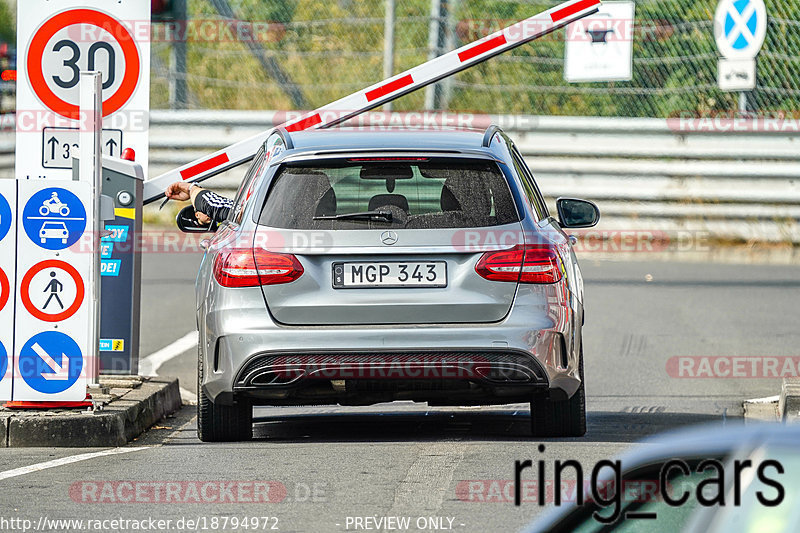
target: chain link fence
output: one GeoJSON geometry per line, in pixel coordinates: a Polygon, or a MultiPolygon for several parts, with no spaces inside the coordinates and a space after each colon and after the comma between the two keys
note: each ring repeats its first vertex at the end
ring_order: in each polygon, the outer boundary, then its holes
{"type": "MultiPolygon", "coordinates": [[[[457,47],[558,4],[554,1],[465,0],[257,0],[188,0],[187,10],[185,74],[175,51],[175,33],[165,24],[156,24],[153,35],[152,102],[153,108],[238,109],[313,109],[385,78],[385,49],[393,50],[391,72],[398,73],[424,61],[430,56],[457,47]],[[386,32],[391,3],[395,11],[388,21],[395,35],[386,32]],[[185,97],[176,88],[184,79],[186,88],[185,97]]],[[[441,84],[436,93],[415,92],[394,102],[394,110],[404,111],[428,108],[490,113],[596,116],[665,117],[689,113],[705,116],[737,110],[738,94],[717,89],[717,55],[712,22],[717,0],[637,0],[633,37],[633,80],[626,82],[592,83],[568,83],[563,80],[565,29],[459,74],[441,84]]],[[[766,41],[758,59],[758,87],[747,95],[751,111],[794,114],[800,104],[800,89],[797,84],[800,61],[800,4],[794,0],[776,0],[767,4],[769,19],[766,41]]]]}

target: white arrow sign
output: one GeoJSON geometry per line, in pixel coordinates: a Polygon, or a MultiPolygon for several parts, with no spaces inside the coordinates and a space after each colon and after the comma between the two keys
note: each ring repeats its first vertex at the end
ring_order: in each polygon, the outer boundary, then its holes
{"type": "Polygon", "coordinates": [[[36,342],[31,348],[45,363],[55,374],[43,373],[42,376],[45,380],[63,381],[69,379],[68,369],[69,359],[66,355],[62,353],[61,366],[36,342]]]}

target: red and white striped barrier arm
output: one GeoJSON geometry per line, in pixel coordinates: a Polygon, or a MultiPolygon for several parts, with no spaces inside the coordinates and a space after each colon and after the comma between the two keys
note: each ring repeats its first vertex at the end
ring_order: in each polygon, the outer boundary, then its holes
{"type": "MultiPolygon", "coordinates": [[[[601,4],[601,0],[571,0],[503,29],[477,41],[450,52],[306,114],[283,125],[289,132],[331,127],[342,123],[362,113],[492,58],[497,55],[532,41],[566,25],[596,12],[601,4]]],[[[162,197],[167,186],[176,181],[199,182],[246,162],[253,158],[273,130],[268,130],[152,179],[144,182],[144,204],[150,203],[162,197]]]]}

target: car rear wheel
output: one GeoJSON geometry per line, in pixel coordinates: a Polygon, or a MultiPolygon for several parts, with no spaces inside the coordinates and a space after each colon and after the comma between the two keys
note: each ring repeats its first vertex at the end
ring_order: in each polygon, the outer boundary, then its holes
{"type": "Polygon", "coordinates": [[[579,367],[581,382],[578,390],[568,400],[556,401],[545,398],[535,398],[530,402],[532,435],[536,437],[579,437],[586,434],[584,370],[583,353],[581,348],[579,367]]]}
{"type": "Polygon", "coordinates": [[[248,440],[252,439],[253,407],[251,403],[241,401],[231,406],[214,403],[204,392],[202,388],[203,364],[202,356],[198,355],[198,390],[197,417],[197,431],[199,439],[204,442],[226,442],[248,440]]]}

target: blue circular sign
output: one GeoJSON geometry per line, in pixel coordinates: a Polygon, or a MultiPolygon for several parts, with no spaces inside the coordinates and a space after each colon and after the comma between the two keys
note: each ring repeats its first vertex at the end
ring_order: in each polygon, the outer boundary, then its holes
{"type": "Polygon", "coordinates": [[[8,364],[8,358],[6,350],[1,341],[0,343],[0,382],[4,378],[7,370],[8,364]]]}
{"type": "Polygon", "coordinates": [[[21,376],[30,387],[39,392],[47,394],[59,393],[68,389],[76,382],[80,375],[83,367],[83,356],[79,346],[72,338],[60,332],[48,331],[36,335],[27,341],[20,351],[19,360],[19,371],[21,376]]]}
{"type": "Polygon", "coordinates": [[[9,231],[11,226],[11,222],[13,217],[10,206],[8,202],[4,196],[0,195],[0,241],[7,235],[9,231]]]}
{"type": "Polygon", "coordinates": [[[61,250],[72,246],[82,235],[86,227],[86,211],[80,199],[73,193],[63,188],[51,187],[39,191],[32,196],[23,210],[22,223],[28,237],[43,248],[50,250],[61,250]]]}
{"type": "Polygon", "coordinates": [[[720,0],[715,13],[714,22],[714,33],[717,46],[722,56],[728,59],[751,59],[755,58],[762,46],[765,39],[767,28],[767,14],[763,0],[720,0]]]}

